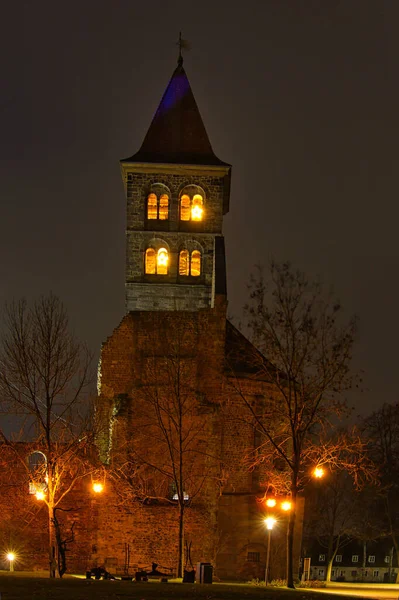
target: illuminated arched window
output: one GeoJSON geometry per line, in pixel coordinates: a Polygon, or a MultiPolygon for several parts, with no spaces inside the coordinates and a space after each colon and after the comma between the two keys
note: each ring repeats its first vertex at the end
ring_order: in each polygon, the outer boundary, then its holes
{"type": "Polygon", "coordinates": [[[183,189],[180,199],[180,221],[203,221],[204,205],[204,192],[198,186],[190,185],[183,189]]]}
{"type": "Polygon", "coordinates": [[[168,266],[169,258],[167,249],[163,248],[160,248],[157,253],[156,270],[157,274],[160,275],[166,275],[168,272],[168,266]]]}
{"type": "Polygon", "coordinates": [[[182,250],[179,255],[179,275],[184,276],[188,276],[189,274],[189,254],[187,250],[182,250]]]}
{"type": "Polygon", "coordinates": [[[194,221],[200,221],[202,220],[203,212],[203,199],[201,195],[199,194],[195,194],[192,201],[191,214],[191,219],[194,221]]]}
{"type": "Polygon", "coordinates": [[[179,276],[199,276],[201,273],[201,253],[197,250],[191,251],[191,256],[187,250],[182,250],[179,255],[179,276]]]}
{"type": "Polygon", "coordinates": [[[169,198],[168,194],[164,193],[158,195],[152,192],[148,195],[147,202],[147,220],[167,220],[169,217],[169,198]]]}
{"type": "Polygon", "coordinates": [[[190,213],[191,201],[189,196],[185,194],[181,196],[180,207],[180,219],[184,221],[189,221],[190,219],[190,213]]]}
{"type": "Polygon", "coordinates": [[[156,274],[156,253],[154,249],[149,247],[146,251],[145,256],[145,273],[148,274],[156,274]]]}
{"type": "Polygon", "coordinates": [[[154,193],[150,193],[147,199],[147,218],[150,220],[159,218],[158,217],[158,204],[157,197],[154,193]]]}
{"type": "Polygon", "coordinates": [[[162,194],[159,201],[159,219],[162,220],[167,220],[168,218],[169,199],[167,194],[162,194]]]}
{"type": "Polygon", "coordinates": [[[201,273],[201,254],[198,250],[194,250],[191,254],[190,269],[190,274],[193,276],[199,276],[201,273]]]}

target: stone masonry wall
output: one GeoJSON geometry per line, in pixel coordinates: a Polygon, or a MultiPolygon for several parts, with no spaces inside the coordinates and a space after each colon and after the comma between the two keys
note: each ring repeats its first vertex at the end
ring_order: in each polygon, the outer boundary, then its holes
{"type": "Polygon", "coordinates": [[[126,189],[127,195],[126,264],[126,302],[127,310],[196,310],[211,306],[214,271],[214,237],[222,235],[223,203],[226,183],[224,173],[216,176],[200,170],[194,175],[177,172],[172,164],[169,171],[162,174],[132,172],[127,175],[126,189]],[[201,222],[179,221],[179,201],[182,190],[189,185],[198,185],[204,191],[204,218],[201,222]],[[146,210],[147,198],[152,186],[158,184],[164,185],[169,196],[169,219],[162,221],[146,220],[146,210]],[[169,253],[169,275],[157,276],[145,275],[144,270],[145,249],[150,246],[155,247],[165,247],[169,253]],[[197,277],[178,277],[178,254],[183,248],[198,249],[201,253],[201,275],[197,277]]]}
{"type": "MultiPolygon", "coordinates": [[[[132,312],[125,316],[120,325],[102,347],[100,395],[97,410],[104,420],[104,432],[101,442],[101,454],[113,464],[121,464],[131,454],[144,457],[142,472],[148,489],[163,489],[164,498],[139,503],[134,497],[124,498],[109,486],[108,496],[99,497],[95,509],[97,538],[93,545],[96,550],[91,560],[98,563],[113,562],[118,570],[124,562],[125,548],[128,543],[134,565],[147,566],[153,562],[176,568],[178,532],[177,505],[168,499],[168,491],[156,470],[148,469],[148,464],[162,464],[156,440],[157,433],[152,416],[151,393],[168,389],[167,374],[162,371],[168,356],[165,340],[172,346],[175,341],[181,344],[179,359],[185,374],[189,373],[189,379],[179,393],[188,393],[195,404],[189,414],[186,431],[191,435],[195,432],[185,473],[190,502],[186,509],[186,540],[192,543],[192,560],[215,560],[217,533],[217,511],[220,491],[219,487],[221,444],[218,423],[220,416],[220,403],[223,392],[223,373],[226,304],[224,298],[218,297],[215,308],[196,312],[132,312]],[[117,410],[115,398],[120,398],[117,410]]],[[[169,353],[175,359],[172,348],[169,353]]]]}

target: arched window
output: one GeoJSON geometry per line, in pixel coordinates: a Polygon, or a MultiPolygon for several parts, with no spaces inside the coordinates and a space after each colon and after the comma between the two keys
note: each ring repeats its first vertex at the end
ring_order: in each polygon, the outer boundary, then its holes
{"type": "Polygon", "coordinates": [[[179,255],[179,275],[184,276],[188,276],[189,274],[189,254],[187,250],[182,250],[179,255]]]}
{"type": "Polygon", "coordinates": [[[152,248],[148,248],[145,253],[145,274],[168,275],[169,254],[166,248],[163,247],[156,250],[152,248]]]}
{"type": "Polygon", "coordinates": [[[191,254],[190,274],[193,276],[199,276],[201,273],[201,254],[198,250],[194,250],[191,254]]]}
{"type": "Polygon", "coordinates": [[[189,221],[190,219],[190,211],[191,201],[189,196],[185,194],[181,196],[180,209],[180,216],[181,220],[185,221],[189,221]]]}
{"type": "Polygon", "coordinates": [[[145,273],[148,274],[156,274],[156,253],[154,249],[149,247],[146,251],[145,256],[145,273]]]}
{"type": "Polygon", "coordinates": [[[159,219],[162,220],[167,220],[168,218],[169,199],[167,194],[162,194],[159,201],[159,219]]]}
{"type": "Polygon", "coordinates": [[[157,197],[154,193],[150,193],[147,199],[147,218],[150,220],[159,218],[158,217],[158,210],[157,206],[158,204],[157,197]]]}
{"type": "Polygon", "coordinates": [[[199,194],[195,194],[192,201],[191,214],[191,219],[194,221],[200,221],[202,220],[203,212],[203,199],[201,195],[199,194]]]}
{"type": "Polygon", "coordinates": [[[169,197],[167,193],[158,194],[151,192],[147,198],[147,220],[167,220],[169,217],[169,197]]]}
{"type": "Polygon", "coordinates": [[[180,221],[203,221],[204,203],[204,199],[203,192],[199,193],[201,189],[196,186],[187,186],[183,191],[180,200],[180,221]]]}
{"type": "Polygon", "coordinates": [[[186,250],[182,250],[179,255],[179,276],[188,276],[190,275],[195,277],[201,275],[201,253],[197,250],[192,251],[191,254],[186,250]]]}
{"type": "Polygon", "coordinates": [[[168,251],[164,248],[160,248],[157,253],[157,264],[156,266],[158,275],[166,275],[168,272],[168,264],[169,260],[168,251]]]}

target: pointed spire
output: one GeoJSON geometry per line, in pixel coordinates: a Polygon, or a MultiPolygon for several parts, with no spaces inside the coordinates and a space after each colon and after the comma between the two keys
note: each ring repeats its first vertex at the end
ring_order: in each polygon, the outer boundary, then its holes
{"type": "Polygon", "coordinates": [[[228,165],[216,157],[213,151],[185,71],[183,67],[183,58],[182,53],[185,43],[180,34],[178,43],[179,47],[178,65],[173,74],[160,103],[140,149],[137,153],[121,162],[138,162],[213,165],[228,165]]]}

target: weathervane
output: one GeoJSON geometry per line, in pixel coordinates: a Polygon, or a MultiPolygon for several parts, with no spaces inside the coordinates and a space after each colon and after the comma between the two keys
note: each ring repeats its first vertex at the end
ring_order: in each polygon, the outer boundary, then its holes
{"type": "Polygon", "coordinates": [[[190,49],[190,45],[188,41],[182,38],[181,32],[179,32],[179,38],[177,44],[179,48],[178,65],[181,66],[183,65],[183,59],[182,50],[188,50],[190,49]]]}

